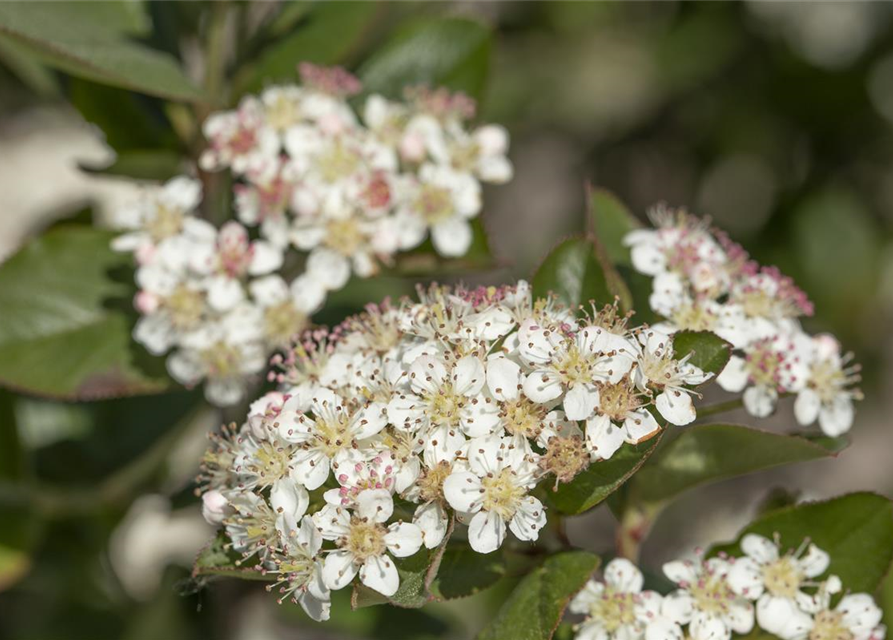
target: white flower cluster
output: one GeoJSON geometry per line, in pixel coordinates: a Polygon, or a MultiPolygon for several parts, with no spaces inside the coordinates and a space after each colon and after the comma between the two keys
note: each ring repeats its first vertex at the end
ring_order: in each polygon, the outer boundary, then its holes
{"type": "Polygon", "coordinates": [[[268,393],[252,405],[247,421],[217,437],[206,455],[201,480],[206,519],[224,527],[234,549],[280,577],[282,593],[300,602],[312,617],[327,617],[329,590],[347,587],[358,573],[361,582],[387,596],[397,592],[399,577],[393,559],[442,544],[454,518],[466,525],[470,548],[485,554],[500,548],[509,531],[522,542],[536,540],[546,521],[545,507],[531,492],[540,481],[569,482],[592,462],[610,458],[625,443],[638,443],[660,432],[659,417],[672,424],[686,424],[696,419],[689,386],[704,382],[709,376],[673,353],[672,338],[647,328],[629,329],[612,305],[581,319],[549,298],[534,300],[525,281],[513,286],[472,290],[435,287],[419,291],[420,301],[373,306],[330,332],[312,331],[285,357],[275,358],[281,391],[268,393]]]}
{"type": "Polygon", "coordinates": [[[215,405],[231,405],[243,398],[247,377],[261,372],[269,354],[308,326],[308,317],[322,305],[328,292],[345,286],[352,272],[366,278],[393,262],[394,254],[419,246],[430,232],[434,248],[441,256],[460,257],[470,249],[473,233],[469,221],[481,212],[481,182],[504,183],[512,178],[507,132],[497,124],[468,129],[475,105],[467,96],[420,88],[408,91],[408,101],[395,103],[375,94],[366,99],[360,120],[346,100],[360,89],[358,80],[340,68],[328,69],[302,64],[303,85],[277,86],[243,99],[237,110],[212,114],[203,125],[209,147],[199,161],[205,171],[229,168],[237,180],[234,189],[237,218],[217,229],[195,215],[202,196],[199,181],[178,176],[162,187],[150,189],[133,205],[118,212],[113,224],[128,231],[113,242],[115,249],[134,252],[138,266],[136,306],[141,316],[133,337],[157,356],[174,350],[167,363],[172,377],[189,386],[207,379],[206,395],[215,405]],[[298,277],[283,277],[289,245],[308,254],[298,277]]]}
{"type": "Polygon", "coordinates": [[[655,327],[667,333],[683,330],[709,330],[730,342],[737,351],[716,381],[725,390],[743,393],[745,408],[755,417],[766,417],[774,411],[780,394],[796,394],[795,413],[800,424],[807,426],[817,421],[825,435],[836,436],[850,430],[854,417],[853,401],[861,398],[861,392],[853,386],[859,380],[858,367],[851,364],[852,354],[842,354],[838,340],[827,334],[811,336],[802,330],[798,317],[813,313],[812,304],[794,282],[774,268],[761,266],[749,258],[744,249],[704,221],[684,212],[657,208],[651,215],[655,228],[631,231],[623,241],[630,247],[633,266],[639,272],[653,277],[653,289],[649,300],[652,310],[666,320],[655,327]]]}
{"type": "Polygon", "coordinates": [[[828,569],[830,560],[827,553],[806,541],[797,549],[782,553],[780,543],[755,534],[747,534],[740,544],[744,555],[738,558],[723,556],[706,559],[674,561],[663,565],[664,574],[679,588],[664,596],[644,588],[642,572],[630,561],[620,558],[613,560],[605,567],[603,581],[591,580],[571,602],[569,612],[584,615],[585,619],[575,627],[577,640],[730,640],[734,634],[749,634],[755,626],[783,640],[884,640],[887,629],[881,624],[882,612],[868,593],[846,593],[832,608],[831,599],[843,589],[840,579],[833,574],[818,580],[828,569]]]}

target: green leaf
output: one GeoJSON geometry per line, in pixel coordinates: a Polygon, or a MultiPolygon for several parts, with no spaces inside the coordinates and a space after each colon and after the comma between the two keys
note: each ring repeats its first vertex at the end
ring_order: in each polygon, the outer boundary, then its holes
{"type": "Polygon", "coordinates": [[[818,443],[801,437],[776,434],[748,427],[728,424],[681,427],[681,433],[652,456],[631,481],[628,488],[630,500],[653,503],[666,501],[693,487],[782,465],[834,456],[839,450],[840,441],[818,443]]]}
{"type": "Polygon", "coordinates": [[[26,52],[48,65],[82,78],[169,99],[194,101],[201,100],[201,94],[185,75],[174,58],[167,54],[128,40],[128,33],[141,30],[132,17],[110,7],[131,3],[107,3],[35,2],[0,2],[0,38],[13,42],[26,52]]]}
{"type": "Polygon", "coordinates": [[[134,150],[118,153],[116,158],[109,164],[101,166],[80,163],[79,168],[87,173],[111,176],[118,176],[141,180],[165,181],[182,173],[182,158],[177,152],[151,149],[152,150],[134,150]]]}
{"type": "Polygon", "coordinates": [[[265,574],[251,567],[243,566],[239,564],[241,557],[228,547],[228,539],[222,531],[200,551],[194,563],[192,573],[192,578],[199,578],[215,576],[232,577],[250,580],[265,581],[271,581],[275,579],[273,574],[265,574]]]}
{"type": "Polygon", "coordinates": [[[551,292],[555,294],[560,302],[571,308],[577,308],[593,300],[600,305],[612,303],[614,297],[603,269],[598,259],[595,246],[590,240],[582,238],[571,238],[562,242],[549,253],[532,278],[533,293],[535,297],[543,297],[551,292]]]}
{"type": "Polygon", "coordinates": [[[598,505],[619,488],[636,473],[654,451],[663,433],[646,442],[635,445],[624,444],[609,460],[593,462],[588,469],[576,477],[572,482],[559,485],[557,491],[548,493],[547,500],[555,509],[565,514],[574,515],[582,513],[598,505]]]}
{"type": "Polygon", "coordinates": [[[370,2],[317,2],[299,16],[300,20],[290,33],[263,50],[256,62],[247,62],[244,70],[236,79],[237,95],[257,91],[270,84],[283,81],[295,81],[297,77],[297,65],[302,62],[330,65],[343,62],[345,58],[355,47],[366,31],[379,6],[370,2]]]}
{"type": "Polygon", "coordinates": [[[481,554],[472,550],[466,543],[448,547],[443,555],[437,575],[431,585],[431,592],[436,598],[446,600],[471,596],[493,585],[506,575],[507,561],[502,549],[488,554],[481,554]]]}
{"type": "Polygon", "coordinates": [[[394,98],[400,98],[406,86],[425,84],[433,87],[444,86],[454,91],[462,91],[480,101],[487,76],[492,37],[488,27],[474,20],[463,18],[443,18],[418,22],[403,28],[377,52],[367,59],[357,72],[367,92],[376,92],[394,98]]]}
{"type": "Polygon", "coordinates": [[[740,540],[746,533],[755,533],[771,538],[778,533],[784,547],[796,549],[806,537],[831,556],[828,574],[838,575],[842,581],[844,588],[852,592],[874,592],[882,582],[893,559],[893,506],[888,498],[868,492],[859,492],[820,502],[807,503],[773,512],[754,521],[743,530],[735,543],[714,547],[710,553],[714,555],[722,551],[740,556],[740,540]]]}
{"type": "Polygon", "coordinates": [[[629,248],[623,245],[623,238],[631,231],[641,228],[641,224],[629,210],[624,203],[612,193],[603,188],[590,188],[590,196],[589,219],[592,230],[604,248],[608,258],[614,265],[632,266],[629,248]]]}
{"type": "Polygon", "coordinates": [[[673,342],[675,357],[679,359],[691,354],[689,362],[706,372],[714,374],[713,380],[725,367],[731,356],[731,344],[708,331],[680,331],[673,335],[673,342]]]}
{"type": "Polygon", "coordinates": [[[88,227],[59,226],[31,242],[0,267],[0,370],[0,384],[30,393],[65,399],[88,399],[160,392],[170,384],[160,361],[151,357],[131,341],[132,317],[128,317],[133,291],[130,257],[113,251],[109,246],[113,233],[88,227]],[[116,271],[121,281],[112,280],[111,273],[116,271]]]}
{"type": "Polygon", "coordinates": [[[547,640],[553,636],[570,600],[585,584],[599,566],[600,559],[593,554],[582,551],[569,551],[554,555],[547,559],[543,565],[533,570],[520,582],[489,625],[477,636],[478,640],[547,640]]]}

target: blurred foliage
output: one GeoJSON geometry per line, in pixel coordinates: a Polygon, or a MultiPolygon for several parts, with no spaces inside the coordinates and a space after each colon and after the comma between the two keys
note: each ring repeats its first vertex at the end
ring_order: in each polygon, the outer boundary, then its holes
{"type": "MultiPolygon", "coordinates": [[[[474,252],[448,273],[454,279],[485,267],[488,281],[526,276],[563,234],[593,231],[631,290],[616,289],[590,236],[568,240],[557,248],[575,254],[576,271],[541,275],[563,280],[562,294],[578,302],[584,290],[642,301],[642,283],[629,275],[619,237],[634,224],[620,200],[638,217],[660,199],[709,215],[763,262],[777,264],[806,289],[821,311],[807,328],[833,330],[865,366],[866,395],[879,394],[893,298],[893,30],[890,6],[881,4],[507,2],[503,3],[157,3],[138,1],[0,5],[0,113],[7,117],[45,103],[67,103],[100,129],[119,157],[110,167],[88,167],[92,171],[143,178],[167,178],[198,152],[200,114],[270,83],[292,79],[299,60],[347,64],[378,90],[395,93],[406,79],[443,82],[481,97],[482,118],[506,124],[512,135],[517,175],[504,196],[476,230],[474,252]],[[206,49],[220,56],[220,76],[201,79],[194,52],[206,49]],[[564,200],[539,199],[559,173],[564,200]],[[618,195],[595,189],[586,208],[586,180],[618,195]],[[239,42],[226,56],[221,43],[239,42]]],[[[469,558],[455,541],[447,549],[431,592],[463,599],[414,610],[372,607],[350,612],[349,593],[337,593],[332,624],[308,623],[296,606],[280,607],[250,584],[221,581],[202,591],[182,567],[170,566],[147,601],[126,591],[112,566],[109,541],[137,494],[160,491],[185,508],[195,507],[188,475],[174,469],[169,453],[188,442],[200,403],[195,393],[182,392],[81,404],[0,391],[0,639],[347,637],[392,638],[466,638],[481,630],[498,605],[527,611],[526,590],[552,590],[552,567],[543,565],[506,601],[518,581],[502,558],[487,558],[468,581],[469,558]]],[[[127,276],[104,282],[84,274],[85,287],[71,287],[74,265],[43,260],[40,246],[98,232],[55,230],[3,266],[28,272],[11,274],[32,311],[20,318],[0,312],[0,379],[65,399],[109,364],[127,370],[144,356],[128,347],[127,276]],[[118,336],[110,351],[77,356],[89,366],[74,380],[58,358],[63,346],[83,347],[82,333],[118,336]],[[125,305],[94,306],[96,296],[122,299],[125,305]],[[37,296],[50,283],[66,295],[37,296]]],[[[890,503],[858,493],[820,507],[768,510],[753,529],[799,536],[800,516],[828,527],[833,539],[818,542],[849,565],[836,570],[864,589],[876,587],[879,566],[861,561],[893,535],[882,521],[890,503]],[[865,514],[863,528],[840,530],[846,508],[865,514]]],[[[412,284],[446,268],[424,246],[375,280],[355,282],[333,296],[317,321],[335,324],[369,302],[412,293],[412,284]]],[[[666,489],[660,458],[646,445],[617,458],[609,479],[594,477],[584,495],[554,494],[552,505],[574,513],[595,507],[644,461],[641,483],[666,489]]],[[[751,433],[746,437],[784,439],[777,451],[780,461],[827,456],[830,449],[792,437],[751,433]]],[[[669,445],[689,448],[690,460],[716,462],[700,431],[669,445]]],[[[716,479],[676,469],[676,490],[716,479]]],[[[524,632],[546,629],[558,620],[550,609],[524,632]]],[[[580,581],[598,560],[568,560],[580,581]]],[[[127,268],[99,247],[72,249],[107,257],[107,268],[127,268]]],[[[608,499],[618,515],[635,483],[608,499]]],[[[521,637],[501,627],[505,616],[493,620],[490,637],[521,637]]],[[[158,385],[159,371],[146,378],[141,364],[131,382],[158,385]]],[[[765,467],[744,462],[737,474],[765,467]]],[[[890,579],[882,592],[893,603],[890,579]]]]}

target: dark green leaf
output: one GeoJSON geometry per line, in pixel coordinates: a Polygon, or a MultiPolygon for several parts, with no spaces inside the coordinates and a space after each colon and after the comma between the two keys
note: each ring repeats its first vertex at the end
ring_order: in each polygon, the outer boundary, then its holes
{"type": "Polygon", "coordinates": [[[455,91],[462,91],[477,99],[481,99],[487,75],[491,45],[491,34],[489,29],[478,21],[462,18],[444,18],[415,23],[399,30],[395,36],[361,66],[358,73],[366,91],[380,93],[390,97],[401,97],[405,86],[424,84],[432,87],[443,86],[455,91]]]}
{"type": "Polygon", "coordinates": [[[237,94],[257,91],[271,83],[297,80],[297,65],[302,62],[330,65],[342,62],[360,40],[379,7],[373,2],[317,2],[307,9],[306,13],[295,17],[300,19],[293,31],[264,50],[257,61],[247,63],[244,70],[236,79],[237,94]]]}
{"type": "Polygon", "coordinates": [[[708,331],[680,331],[673,335],[673,344],[676,358],[680,359],[691,354],[689,362],[706,372],[713,373],[715,378],[725,367],[731,356],[731,344],[708,331]]]}
{"type": "Polygon", "coordinates": [[[743,426],[724,424],[682,427],[681,433],[652,456],[631,481],[629,486],[630,498],[642,502],[655,503],[665,501],[693,487],[782,465],[818,459],[835,455],[838,449],[826,447],[801,437],[777,434],[743,426]]]}
{"type": "Polygon", "coordinates": [[[643,464],[654,451],[663,434],[646,442],[635,445],[624,444],[610,459],[592,463],[588,469],[576,477],[572,482],[560,485],[557,491],[548,493],[548,501],[556,510],[569,515],[580,514],[596,506],[623,485],[643,464]]]}
{"type": "Polygon", "coordinates": [[[547,559],[543,565],[530,572],[518,585],[489,625],[477,636],[478,640],[547,640],[552,638],[570,600],[586,583],[601,563],[599,557],[585,551],[570,551],[557,554],[547,559]]]}
{"type": "Polygon", "coordinates": [[[614,297],[603,269],[597,257],[595,246],[590,240],[581,238],[570,238],[561,243],[549,253],[534,275],[532,281],[533,293],[535,297],[543,297],[553,292],[561,303],[575,309],[592,301],[600,305],[612,303],[614,297]]]}
{"type": "Polygon", "coordinates": [[[847,591],[872,593],[878,588],[887,572],[893,557],[893,506],[888,498],[871,493],[860,492],[821,502],[806,503],[798,506],[781,509],[757,519],[745,528],[735,543],[719,546],[711,550],[712,555],[721,551],[740,556],[739,544],[742,536],[748,533],[755,533],[771,538],[777,533],[784,547],[796,549],[806,537],[830,555],[829,574],[838,575],[847,591]]]}
{"type": "MultiPolygon", "coordinates": [[[[192,573],[193,578],[216,576],[232,577],[251,580],[266,581],[274,581],[274,575],[262,573],[251,566],[242,566],[240,556],[228,547],[228,539],[223,532],[219,532],[216,537],[201,550],[194,563],[192,573]]],[[[249,560],[247,564],[251,565],[253,561],[249,560]]]]}
{"type": "Polygon", "coordinates": [[[61,226],[32,241],[0,267],[0,380],[0,384],[35,394],[72,399],[88,399],[159,392],[168,386],[169,379],[158,370],[161,364],[133,344],[130,337],[132,320],[124,310],[130,308],[133,291],[130,257],[110,250],[109,243],[114,234],[87,227],[61,226]],[[115,281],[110,275],[117,270],[121,281],[115,281]]]}
{"type": "Polygon", "coordinates": [[[641,227],[640,223],[624,204],[615,195],[604,189],[598,188],[590,188],[590,219],[593,232],[599,240],[611,262],[616,265],[631,266],[630,253],[629,248],[623,245],[623,239],[627,233],[641,227]]]}
{"type": "Polygon", "coordinates": [[[435,597],[446,600],[471,596],[493,585],[506,575],[507,562],[502,550],[488,554],[479,554],[463,543],[458,545],[448,547],[444,554],[436,577],[431,586],[431,592],[435,597]]]}
{"type": "Polygon", "coordinates": [[[129,31],[139,30],[133,19],[109,7],[133,3],[107,3],[35,2],[9,2],[0,4],[0,37],[17,44],[22,51],[34,56],[44,63],[76,76],[156,96],[178,100],[198,101],[203,97],[181,70],[178,63],[172,56],[126,39],[129,31]]]}

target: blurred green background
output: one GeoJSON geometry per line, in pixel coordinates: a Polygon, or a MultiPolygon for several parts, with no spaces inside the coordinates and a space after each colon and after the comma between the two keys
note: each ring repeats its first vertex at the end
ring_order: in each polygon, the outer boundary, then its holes
{"type": "MultiPolygon", "coordinates": [[[[583,227],[583,184],[588,180],[617,193],[639,216],[659,200],[709,216],[761,261],[778,265],[806,290],[818,308],[807,329],[834,332],[864,366],[864,393],[850,448],[838,458],[722,483],[692,492],[665,513],[644,548],[644,565],[656,570],[663,560],[696,544],[731,537],[776,486],[806,497],[822,497],[860,488],[893,494],[893,434],[887,417],[893,408],[893,348],[889,332],[893,298],[893,5],[878,3],[717,3],[452,2],[380,4],[358,39],[344,50],[345,64],[355,68],[396,25],[424,14],[471,16],[493,27],[494,35],[481,119],[506,124],[512,136],[513,183],[487,190],[483,220],[499,270],[467,276],[465,281],[495,283],[528,276],[552,244],[583,227]]],[[[221,421],[190,392],[81,404],[54,402],[0,390],[0,637],[21,640],[85,639],[468,638],[512,587],[511,577],[479,596],[414,612],[380,607],[351,612],[345,598],[337,599],[331,624],[309,624],[298,606],[279,605],[255,583],[217,582],[204,587],[190,580],[188,565],[210,533],[199,517],[191,484],[207,431],[221,421]]],[[[88,175],[77,166],[108,164],[110,150],[164,144],[177,114],[162,111],[149,99],[25,65],[4,39],[0,44],[0,260],[41,229],[89,209],[97,219],[133,192],[121,179],[88,175]]],[[[151,27],[141,39],[191,64],[190,37],[202,33],[212,8],[208,3],[140,3],[151,27]]],[[[411,291],[411,279],[386,278],[352,285],[334,297],[324,319],[336,320],[368,300],[411,291]]],[[[605,507],[570,524],[572,542],[603,552],[612,548],[614,520],[605,507]]],[[[294,12],[296,29],[305,6],[243,5],[245,15],[259,24],[277,11],[294,12]]],[[[765,427],[787,431],[793,422],[787,405],[765,427]]]]}

